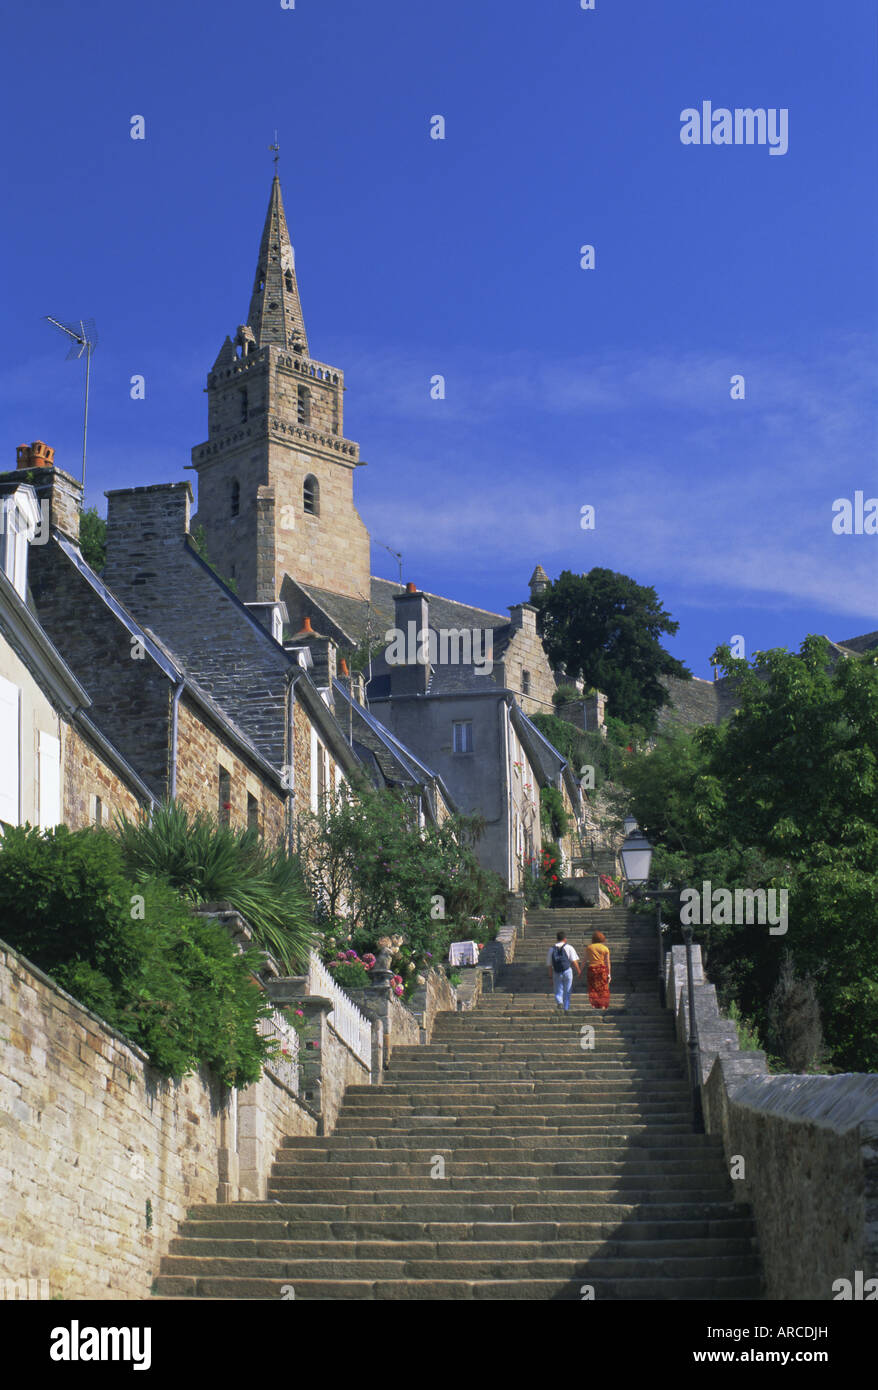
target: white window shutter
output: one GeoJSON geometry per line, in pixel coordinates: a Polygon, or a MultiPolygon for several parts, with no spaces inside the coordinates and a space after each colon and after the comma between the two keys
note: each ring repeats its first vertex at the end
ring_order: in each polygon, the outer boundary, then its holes
{"type": "Polygon", "coordinates": [[[40,829],[49,829],[59,824],[61,820],[61,746],[60,739],[43,731],[39,731],[39,821],[40,829]]]}
{"type": "Polygon", "coordinates": [[[19,825],[20,773],[20,745],[19,722],[20,691],[18,687],[0,676],[0,821],[15,825],[19,825]]]}
{"type": "Polygon", "coordinates": [[[318,811],[318,758],[321,752],[316,730],[312,724],[311,729],[310,787],[310,801],[312,814],[318,811]]]}

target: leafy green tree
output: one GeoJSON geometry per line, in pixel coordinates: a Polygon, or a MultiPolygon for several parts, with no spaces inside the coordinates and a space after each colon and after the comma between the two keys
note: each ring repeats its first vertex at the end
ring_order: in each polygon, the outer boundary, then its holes
{"type": "Polygon", "coordinates": [[[671,675],[685,680],[691,673],[660,646],[661,633],[675,634],[679,625],[662,606],[654,588],[638,584],[629,577],[597,566],[584,576],[566,570],[533,600],[538,609],[538,625],[552,666],[563,663],[570,678],[582,677],[587,684],[606,693],[610,710],[615,718],[652,729],[658,711],[670,699],[659,677],[671,675]]]}
{"type": "Polygon", "coordinates": [[[623,776],[633,814],[657,847],[654,874],[678,886],[698,886],[706,879],[715,887],[788,890],[788,934],[771,936],[766,926],[713,924],[699,933],[708,950],[710,974],[726,996],[734,998],[764,1036],[773,1034],[768,1002],[778,980],[784,950],[798,979],[813,979],[829,1057],[835,1067],[867,1071],[878,1069],[878,663],[872,655],[832,662],[825,638],[807,637],[797,656],[780,649],[757,654],[752,665],[719,648],[714,658],[736,682],[740,707],[721,726],[660,736],[653,753],[625,761],[623,776]]]}
{"type": "Polygon", "coordinates": [[[106,546],[107,524],[106,519],[99,516],[97,508],[93,506],[81,512],[80,519],[80,549],[84,559],[94,571],[101,574],[106,562],[106,546]]]}
{"type": "Polygon", "coordinates": [[[256,1031],[256,1023],[269,1012],[253,979],[250,956],[237,952],[226,930],[217,922],[193,916],[191,909],[167,883],[129,876],[118,841],[106,831],[94,829],[71,832],[64,826],[45,832],[29,827],[8,827],[0,843],[0,916],[3,938],[78,1000],[143,1048],[158,1071],[177,1079],[205,1064],[226,1084],[243,1087],[258,1079],[269,1045],[256,1031]]]}
{"type": "Polygon", "coordinates": [[[418,970],[443,957],[448,944],[472,916],[483,916],[496,925],[502,918],[506,895],[501,879],[481,866],[473,850],[481,828],[474,818],[451,817],[440,826],[418,826],[416,806],[399,793],[362,786],[355,799],[342,796],[326,799],[319,813],[303,821],[302,861],[309,889],[321,907],[327,935],[335,944],[349,935],[359,952],[374,951],[381,937],[402,936],[407,959],[418,970]]]}

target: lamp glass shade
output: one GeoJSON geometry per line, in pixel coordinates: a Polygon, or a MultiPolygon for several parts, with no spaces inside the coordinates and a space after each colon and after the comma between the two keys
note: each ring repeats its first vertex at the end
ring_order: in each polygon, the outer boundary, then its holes
{"type": "Polygon", "coordinates": [[[653,852],[653,847],[643,834],[629,834],[622,846],[620,852],[626,880],[631,884],[643,884],[648,882],[653,852]]]}
{"type": "Polygon", "coordinates": [[[632,815],[627,815],[623,821],[623,832],[626,837],[631,836],[638,827],[636,820],[632,815]]]}

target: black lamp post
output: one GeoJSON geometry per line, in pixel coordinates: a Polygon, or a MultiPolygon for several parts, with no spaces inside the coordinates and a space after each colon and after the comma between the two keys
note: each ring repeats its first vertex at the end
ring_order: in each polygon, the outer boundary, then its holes
{"type": "MultiPolygon", "coordinates": [[[[626,881],[635,896],[656,900],[656,920],[658,944],[659,977],[662,1002],[666,1002],[664,984],[664,955],[662,937],[661,898],[677,896],[676,891],[648,890],[648,882],[654,847],[639,829],[633,817],[627,817],[623,824],[626,831],[626,837],[620,852],[626,881]]],[[[692,954],[692,924],[682,927],[686,949],[688,1000],[688,1036],[687,1043],[689,1072],[692,1090],[694,1128],[696,1133],[704,1133],[700,1054],[695,1010],[694,981],[692,954]]]]}

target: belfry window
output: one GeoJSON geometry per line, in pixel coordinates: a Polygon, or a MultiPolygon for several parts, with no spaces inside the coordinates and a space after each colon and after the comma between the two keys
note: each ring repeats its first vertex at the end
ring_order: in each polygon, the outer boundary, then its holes
{"type": "Polygon", "coordinates": [[[312,475],[308,475],[305,480],[303,491],[303,509],[305,513],[316,516],[319,515],[319,484],[317,479],[312,475]]]}
{"type": "Polygon", "coordinates": [[[310,391],[308,387],[300,385],[297,391],[297,415],[298,423],[302,424],[306,424],[310,423],[310,391]]]}
{"type": "Polygon", "coordinates": [[[240,507],[240,485],[237,479],[233,479],[230,488],[230,514],[233,518],[239,515],[240,507]]]}

